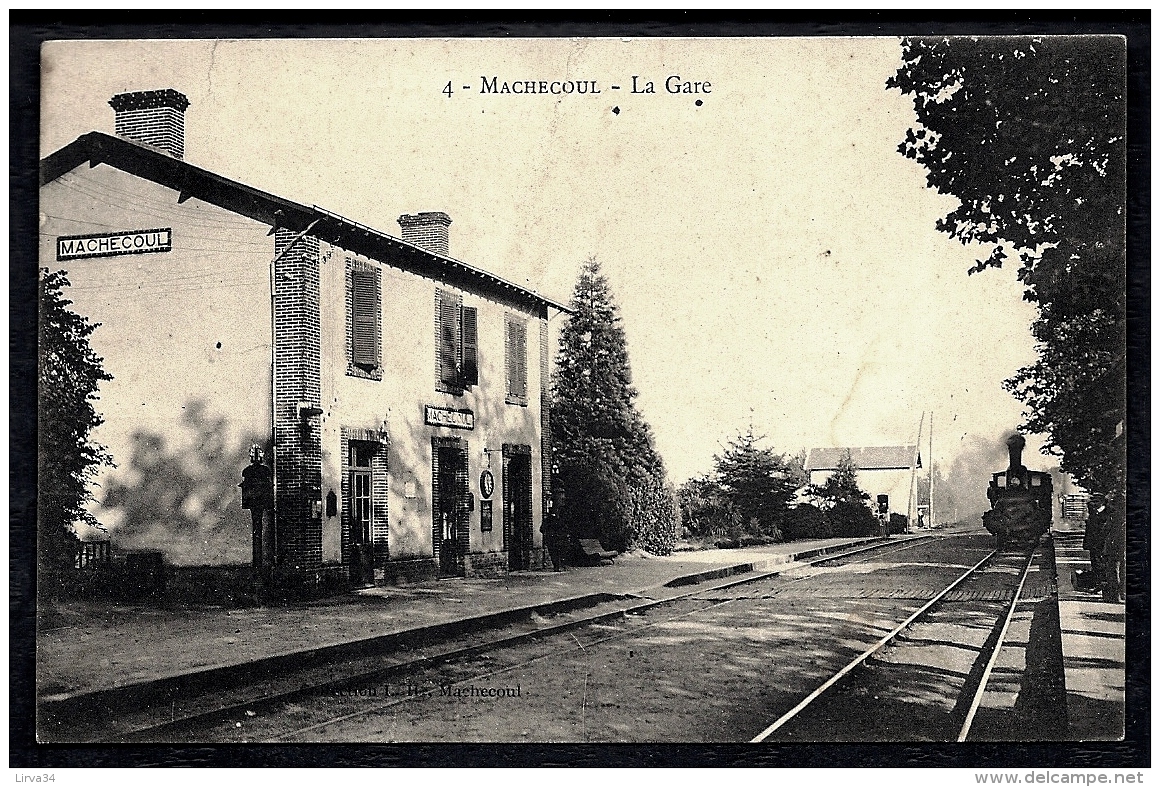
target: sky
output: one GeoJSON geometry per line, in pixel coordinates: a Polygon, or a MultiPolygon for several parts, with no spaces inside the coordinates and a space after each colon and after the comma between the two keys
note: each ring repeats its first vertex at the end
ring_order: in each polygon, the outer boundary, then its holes
{"type": "MultiPolygon", "coordinates": [[[[42,51],[42,156],[91,130],[114,131],[109,97],[125,91],[172,88],[187,94],[186,161],[301,203],[315,204],[397,236],[400,214],[439,209],[451,215],[451,255],[565,302],[586,258],[601,261],[620,308],[641,412],[651,426],[673,482],[707,471],[728,440],[750,427],[779,453],[826,447],[913,444],[922,412],[934,412],[934,455],[945,466],[989,443],[996,444],[996,471],[1006,464],[1000,439],[1021,422],[1021,407],[1000,383],[1035,357],[1029,326],[1034,316],[1010,267],[968,277],[966,270],[987,250],[959,244],[934,228],[958,202],[925,187],[925,171],[896,151],[914,117],[911,100],[884,86],[900,62],[900,43],[893,38],[503,39],[49,42],[42,51]],[[483,93],[494,78],[497,91],[506,82],[585,83],[585,94],[483,93]]],[[[1040,470],[1056,463],[1036,453],[1043,440],[1032,435],[1024,462],[1040,470]]]]}

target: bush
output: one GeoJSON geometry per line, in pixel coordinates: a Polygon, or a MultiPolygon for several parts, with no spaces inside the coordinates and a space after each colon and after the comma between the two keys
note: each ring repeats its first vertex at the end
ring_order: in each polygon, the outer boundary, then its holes
{"type": "Polygon", "coordinates": [[[833,535],[839,537],[854,537],[878,535],[879,529],[878,520],[868,507],[859,502],[849,501],[843,501],[836,504],[828,513],[829,519],[833,528],[833,535]]]}
{"type": "Polygon", "coordinates": [[[666,555],[671,554],[675,540],[678,517],[675,497],[667,487],[656,479],[644,486],[630,490],[630,505],[628,515],[629,542],[632,546],[641,548],[655,555],[666,555]]]}
{"type": "Polygon", "coordinates": [[[724,537],[740,530],[737,518],[723,494],[719,484],[708,476],[700,476],[685,482],[678,490],[681,519],[686,537],[701,539],[724,537]]]}
{"type": "Polygon", "coordinates": [[[887,535],[893,535],[906,533],[907,517],[893,512],[890,516],[887,528],[887,535]]]}
{"type": "Polygon", "coordinates": [[[782,529],[785,540],[821,539],[833,537],[833,530],[829,520],[819,508],[811,504],[802,504],[788,512],[782,525],[782,529]]]}
{"type": "Polygon", "coordinates": [[[630,506],[627,486],[615,473],[599,464],[567,469],[559,477],[559,488],[565,492],[565,502],[561,509],[561,517],[566,532],[578,538],[594,538],[600,540],[606,548],[621,551],[625,550],[630,539],[630,531],[627,514],[630,506]]]}
{"type": "Polygon", "coordinates": [[[638,547],[656,555],[670,555],[676,539],[676,529],[679,517],[674,496],[661,480],[652,477],[632,487],[609,467],[594,462],[590,467],[568,468],[559,475],[558,484],[565,493],[565,502],[560,512],[567,532],[579,538],[596,538],[607,549],[624,552],[638,547]]]}

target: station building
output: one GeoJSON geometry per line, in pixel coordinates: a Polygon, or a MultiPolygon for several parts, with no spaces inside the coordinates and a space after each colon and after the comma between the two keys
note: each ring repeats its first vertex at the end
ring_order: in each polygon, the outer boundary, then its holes
{"type": "Polygon", "coordinates": [[[398,238],[320,208],[287,200],[183,161],[185,96],[172,89],[113,96],[116,135],[90,132],[40,161],[40,266],[67,270],[72,308],[100,325],[89,340],[114,380],[102,385],[97,409],[106,420],[93,437],[108,447],[117,465],[98,478],[96,514],[109,528],[113,544],[161,550],[174,565],[245,565],[255,558],[282,576],[309,582],[340,576],[363,582],[376,578],[482,575],[543,566],[540,522],[549,504],[548,318],[568,308],[451,256],[449,216],[439,211],[402,215],[398,238]],[[242,510],[238,486],[253,444],[264,448],[273,471],[275,507],[258,547],[252,540],[250,512],[242,510]]]}

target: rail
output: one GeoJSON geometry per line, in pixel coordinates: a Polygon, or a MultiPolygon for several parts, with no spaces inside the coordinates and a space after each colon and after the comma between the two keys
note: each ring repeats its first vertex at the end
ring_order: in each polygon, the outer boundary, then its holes
{"type": "MultiPolygon", "coordinates": [[[[815,558],[732,579],[692,588],[687,591],[657,599],[643,599],[635,603],[550,625],[542,625],[468,646],[461,645],[387,665],[383,665],[317,681],[297,682],[293,689],[268,691],[255,699],[252,691],[243,702],[225,701],[205,710],[193,710],[159,723],[151,723],[128,729],[123,728],[115,739],[121,741],[151,741],[174,730],[188,729],[190,725],[212,723],[217,719],[260,705],[292,700],[297,697],[380,678],[433,663],[459,658],[518,644],[527,640],[560,633],[640,613],[659,606],[668,605],[705,593],[757,582],[780,574],[790,568],[814,565],[861,555],[891,547],[887,554],[912,548],[932,540],[935,536],[922,536],[901,541],[885,541],[844,551],[819,555],[815,558]]],[[[274,740],[281,740],[396,704],[392,702],[373,705],[354,714],[334,718],[280,735],[274,740]]],[[[601,643],[633,632],[623,632],[597,640],[601,643]]],[[[736,600],[731,599],[712,604],[713,609],[736,600]]],[[[787,579],[787,584],[804,581],[807,577],[787,579]]],[[[465,680],[480,680],[488,675],[476,674],[465,680]]]]}
{"type": "Polygon", "coordinates": [[[963,573],[905,620],[865,650],[755,737],[749,742],[754,743],[763,742],[773,733],[785,725],[864,662],[887,645],[922,616],[926,614],[964,581],[978,571],[998,554],[998,550],[993,550],[973,566],[963,573]]]}
{"type": "Polygon", "coordinates": [[[975,716],[984,696],[990,676],[1000,654],[1021,595],[1035,557],[1035,550],[1032,550],[1022,570],[1016,590],[1003,618],[1002,625],[977,687],[974,692],[972,700],[956,740],[961,743],[966,740],[975,716]]]}

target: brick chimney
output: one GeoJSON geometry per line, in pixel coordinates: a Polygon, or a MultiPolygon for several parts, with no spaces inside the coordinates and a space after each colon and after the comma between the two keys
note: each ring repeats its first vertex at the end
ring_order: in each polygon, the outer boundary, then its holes
{"type": "Polygon", "coordinates": [[[115,95],[109,102],[115,112],[115,132],[118,136],[151,146],[178,159],[182,159],[184,155],[184,113],[190,102],[184,94],[172,89],[132,92],[115,95]]]}
{"type": "Polygon", "coordinates": [[[403,240],[443,256],[449,256],[449,226],[452,220],[445,212],[424,212],[414,215],[404,214],[397,219],[401,228],[403,240]]]}

